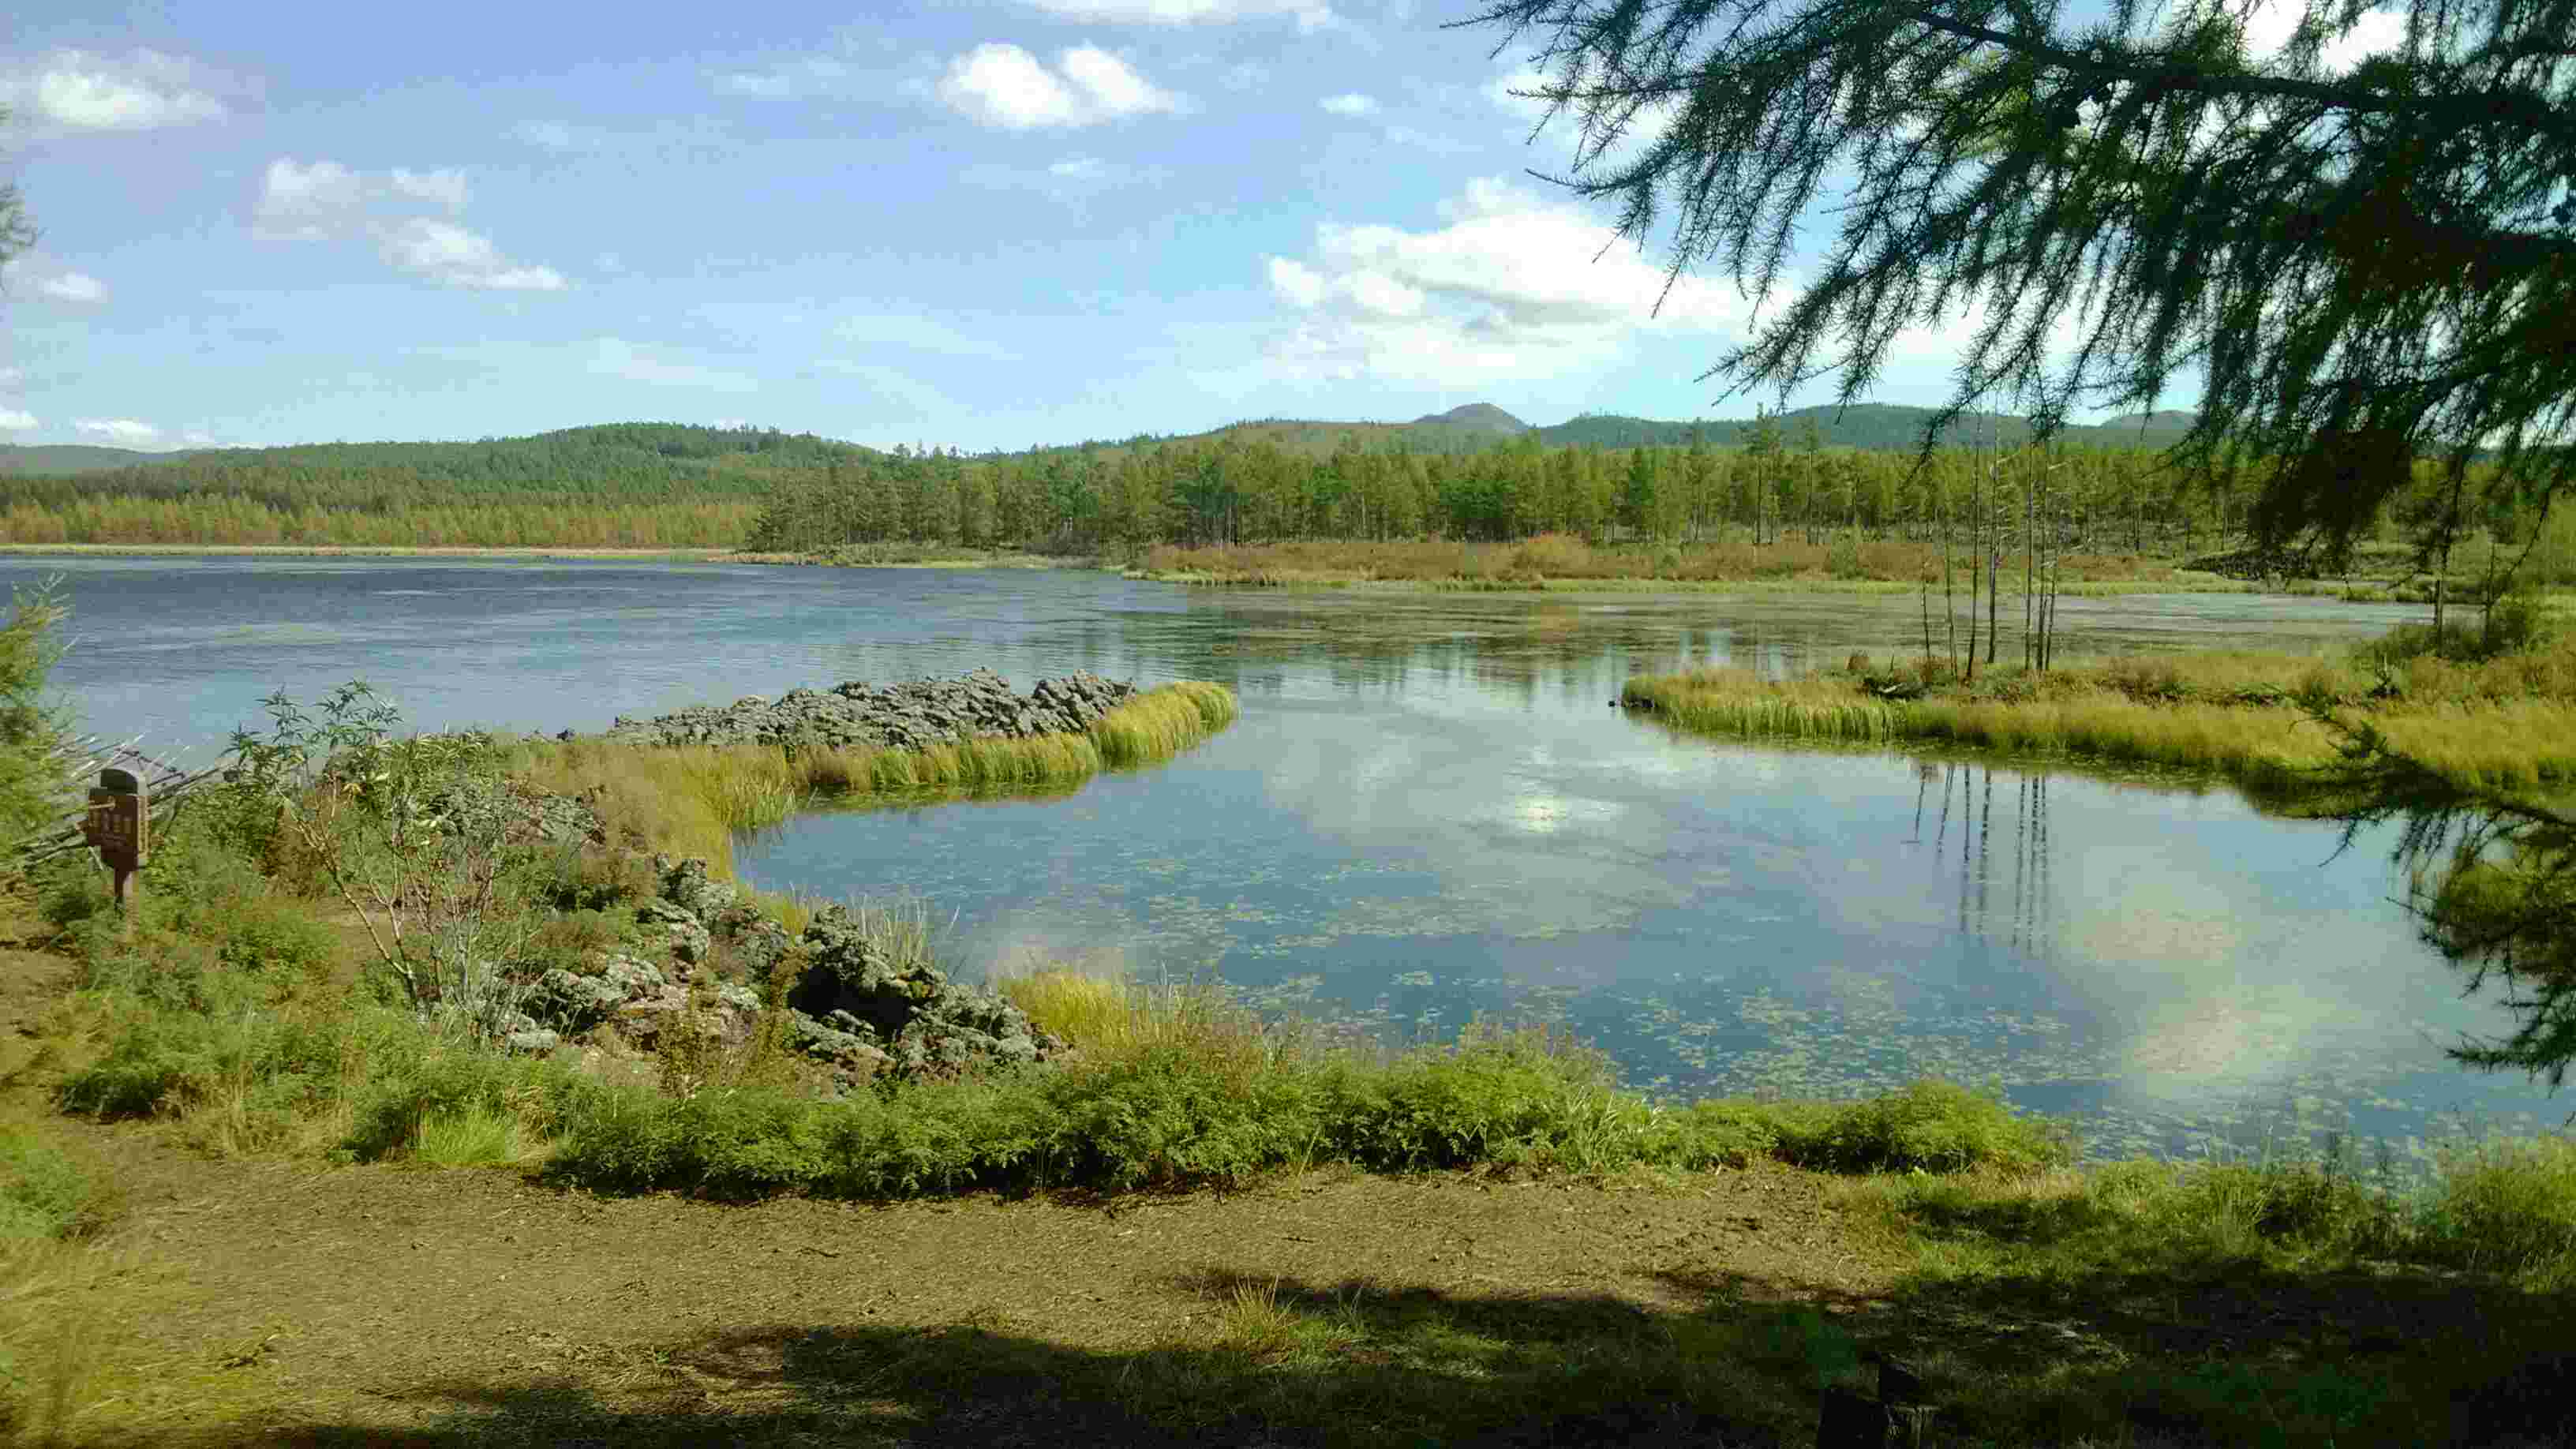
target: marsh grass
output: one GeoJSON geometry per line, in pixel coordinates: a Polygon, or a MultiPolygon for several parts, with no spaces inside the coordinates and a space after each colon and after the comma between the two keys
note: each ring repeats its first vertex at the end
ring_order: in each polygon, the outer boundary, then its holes
{"type": "Polygon", "coordinates": [[[944,793],[1066,789],[1105,769],[1134,767],[1172,758],[1235,719],[1235,696],[1222,685],[1185,680],[1141,692],[1094,723],[1088,732],[1017,739],[976,739],[924,749],[791,750],[778,746],[647,746],[591,739],[516,742],[506,747],[501,769],[537,791],[589,798],[614,839],[638,848],[706,859],[713,868],[730,875],[734,837],[778,825],[802,809],[825,804],[858,804],[944,793]]]}
{"type": "MultiPolygon", "coordinates": [[[[1404,582],[1445,587],[1526,589],[1640,581],[1680,584],[1751,583],[1834,583],[1912,588],[1940,573],[1940,552],[1931,545],[1899,540],[1778,540],[1758,546],[1737,537],[1686,544],[1645,541],[1604,546],[1565,534],[1545,534],[1518,541],[1484,542],[1433,539],[1384,541],[1318,540],[1194,548],[1158,544],[1147,552],[1136,575],[1177,582],[1287,586],[1371,582],[1404,582]]],[[[2072,556],[2063,561],[2062,576],[2070,584],[2238,591],[2256,586],[2177,569],[2171,562],[2130,554],[2102,553],[2072,556]]]]}
{"type": "Polygon", "coordinates": [[[1907,683],[1930,681],[1918,698],[1887,698],[1866,677],[1845,672],[1774,682],[1737,668],[1632,677],[1622,697],[1679,728],[1726,734],[1852,743],[1933,742],[2040,755],[2054,753],[2218,773],[2252,784],[2288,790],[2329,782],[2342,757],[2336,737],[2306,707],[2323,706],[2367,719],[2395,747],[2457,781],[2494,788],[2534,788],[2576,781],[2576,636],[2562,636],[2490,658],[2451,659],[2377,642],[2345,657],[2230,651],[2078,661],[2042,673],[2008,666],[1964,685],[1938,667],[1909,669],[1907,683]]]}

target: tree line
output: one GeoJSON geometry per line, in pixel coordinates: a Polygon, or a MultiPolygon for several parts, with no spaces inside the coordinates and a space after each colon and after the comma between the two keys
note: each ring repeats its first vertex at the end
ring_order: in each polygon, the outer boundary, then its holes
{"type": "MultiPolygon", "coordinates": [[[[790,481],[766,505],[746,542],[756,550],[801,551],[888,541],[1041,547],[1063,552],[1331,538],[1516,540],[1546,533],[1687,543],[1718,538],[1935,538],[1974,508],[1998,509],[2044,485],[2052,509],[2097,546],[2148,552],[2215,550],[2242,539],[2262,474],[2252,469],[2215,488],[2148,448],[2053,447],[2044,459],[2026,447],[1937,449],[1919,472],[1911,454],[1825,448],[1810,416],[1794,436],[1766,414],[1744,431],[1741,445],[1627,448],[1549,447],[1529,434],[1477,453],[1388,451],[1348,443],[1321,457],[1238,437],[977,457],[936,449],[833,462],[790,481]]],[[[2445,499],[2427,462],[2418,489],[2399,495],[2385,522],[2395,531],[2445,499]]],[[[2506,534],[2529,523],[2523,501],[2502,490],[2485,499],[2491,526],[2506,534]]]]}

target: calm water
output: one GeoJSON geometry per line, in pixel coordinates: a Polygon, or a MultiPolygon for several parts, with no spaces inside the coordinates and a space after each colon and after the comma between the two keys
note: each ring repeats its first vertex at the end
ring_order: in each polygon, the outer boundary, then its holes
{"type": "MultiPolygon", "coordinates": [[[[2558,1128],[2569,1108],[2520,1076],[2461,1071],[2440,1048],[2511,1029],[2512,1015],[2415,941],[2379,834],[2337,856],[2335,827],[2263,818],[2229,791],[1863,754],[1786,752],[1687,738],[1606,707],[1626,674],[1708,660],[1787,670],[1920,637],[1914,598],[1821,595],[1532,596],[1187,591],[1094,575],[441,560],[0,560],[11,583],[64,574],[79,640],[56,674],[92,726],[201,763],[278,688],[307,703],[349,677],[367,677],[424,727],[482,724],[550,731],[794,687],[996,669],[1018,684],[1080,668],[1139,681],[1214,678],[1238,689],[1242,720],[1176,763],[1094,781],[1073,796],[805,815],[745,845],[743,872],[761,886],[932,902],[966,970],[1046,956],[1176,974],[1211,971],[1264,1002],[1373,1026],[1395,1039],[1446,1033],[1478,1013],[1560,1021],[1612,1051],[1634,1085],[1670,1093],[1854,1094],[1929,1074],[2001,1083],[2016,1105],[2081,1117],[2091,1154],[2173,1153],[2333,1127],[2389,1138],[2403,1155],[2466,1124],[2514,1133],[2558,1128]]],[[[2421,611],[2236,595],[2066,601],[2069,653],[2230,642],[2329,648],[2421,611]]]]}

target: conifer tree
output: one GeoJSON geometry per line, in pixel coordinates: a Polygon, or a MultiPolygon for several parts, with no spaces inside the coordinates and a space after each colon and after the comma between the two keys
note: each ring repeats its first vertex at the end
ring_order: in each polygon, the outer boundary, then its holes
{"type": "MultiPolygon", "coordinates": [[[[2396,49],[2329,66],[2324,52],[2363,24],[2361,0],[2301,0],[2298,28],[2277,55],[2248,58],[2243,0],[2190,0],[2159,30],[2132,0],[2080,35],[2060,30],[2057,6],[2029,0],[1830,0],[1784,12],[1777,0],[1502,0],[1460,24],[1501,27],[1500,50],[1531,34],[1544,80],[1531,94],[1580,125],[1568,188],[1621,203],[1620,232],[1642,243],[1672,217],[1672,278],[1711,258],[1769,298],[1794,231],[1828,174],[1855,176],[1838,243],[1790,308],[1711,370],[1738,390],[1803,382],[1820,341],[1847,337],[1840,401],[1861,397],[1905,327],[1954,324],[1963,303],[1982,301],[1990,319],[1964,358],[1957,394],[1924,428],[1917,469],[1952,420],[2002,390],[2028,403],[2044,441],[2077,403],[2153,410],[2174,371],[2195,364],[2206,380],[2197,420],[2170,456],[2232,500],[2239,475],[2260,489],[2229,517],[2264,543],[2348,544],[2412,478],[2412,459],[2436,456],[2455,500],[2478,448],[2499,448],[2498,483],[2529,499],[2564,491],[2576,472],[2576,128],[2576,0],[2406,0],[2407,39],[2396,49]],[[2070,314],[2084,335],[2073,364],[2052,376],[2046,333],[2070,314]]],[[[2466,516],[2449,507],[2430,525],[2445,544],[2466,516]]]]}

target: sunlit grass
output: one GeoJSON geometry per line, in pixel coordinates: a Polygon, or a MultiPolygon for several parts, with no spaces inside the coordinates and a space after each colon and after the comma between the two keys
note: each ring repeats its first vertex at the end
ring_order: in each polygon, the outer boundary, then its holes
{"type": "Polygon", "coordinates": [[[1096,721],[1086,733],[970,740],[923,749],[819,749],[795,751],[772,745],[643,745],[594,739],[515,742],[506,767],[512,775],[542,792],[589,797],[613,836],[643,848],[705,859],[720,872],[731,873],[733,837],[773,826],[813,803],[846,803],[935,792],[1063,788],[1107,769],[1154,763],[1191,747],[1236,718],[1235,696],[1223,685],[1186,680],[1141,692],[1096,721]]]}
{"type": "MultiPolygon", "coordinates": [[[[1438,588],[1517,589],[1748,584],[1888,590],[1916,588],[1941,576],[1941,554],[1935,545],[1896,539],[1860,539],[1839,530],[1826,537],[1776,539],[1757,545],[1741,535],[1685,543],[1677,540],[1595,544],[1568,534],[1544,534],[1517,541],[1478,542],[1440,539],[1299,541],[1197,548],[1159,544],[1148,551],[1135,575],[1169,582],[1281,586],[1406,582],[1438,588]]],[[[2100,553],[2062,559],[2060,577],[2068,592],[2159,590],[2243,591],[2259,586],[2176,569],[2173,562],[2132,554],[2100,553]]]]}
{"type": "Polygon", "coordinates": [[[2366,647],[2348,657],[2228,651],[2077,661],[2043,672],[2005,665],[1969,684],[1946,676],[1946,659],[1870,677],[1841,672],[1773,682],[1741,669],[1711,668],[1629,679],[1622,698],[1676,727],[1713,733],[1833,742],[1939,742],[2025,754],[2062,753],[2109,761],[2211,772],[2279,789],[2327,784],[2342,758],[2336,733],[2314,717],[2310,704],[2371,723],[2399,750],[2455,780],[2488,787],[2536,788],[2576,781],[2576,640],[2562,638],[2526,652],[2480,661],[2453,661],[2427,655],[2381,664],[2366,647]],[[1888,697],[1870,679],[1916,687],[1928,672],[1931,683],[1912,697],[1888,697]]]}

